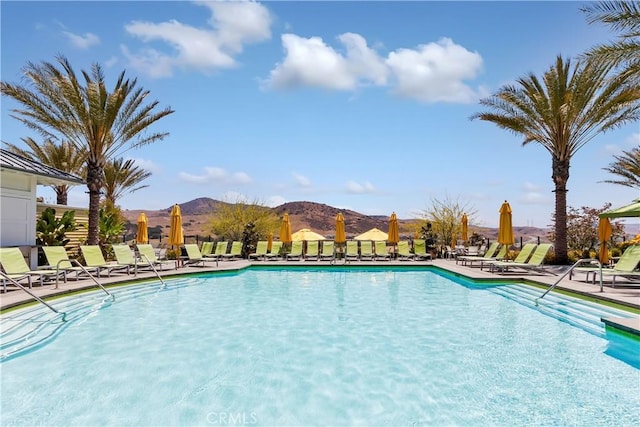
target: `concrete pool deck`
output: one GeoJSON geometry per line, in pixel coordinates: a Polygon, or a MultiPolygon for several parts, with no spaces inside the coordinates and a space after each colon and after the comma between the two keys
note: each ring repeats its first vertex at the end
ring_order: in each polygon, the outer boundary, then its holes
{"type": "MultiPolygon", "coordinates": [[[[545,288],[554,284],[567,267],[563,266],[546,266],[546,270],[557,274],[540,274],[532,272],[508,272],[501,274],[490,272],[486,269],[482,270],[477,266],[465,266],[448,259],[436,259],[432,261],[353,261],[346,263],[338,260],[335,265],[346,266],[434,266],[453,274],[477,281],[523,281],[528,284],[541,286],[540,294],[544,293],[545,288]]],[[[593,284],[585,281],[584,275],[579,275],[570,280],[567,276],[561,279],[555,289],[581,295],[594,302],[606,302],[615,303],[636,310],[640,310],[640,284],[632,284],[624,279],[617,278],[615,287],[611,286],[610,280],[604,282],[603,290],[601,293],[599,283],[593,284]]],[[[253,265],[262,266],[327,266],[332,264],[328,261],[252,261],[242,260],[221,261],[217,264],[208,261],[204,267],[189,266],[157,272],[164,278],[179,275],[207,272],[239,270],[253,265]]],[[[37,296],[44,299],[80,290],[97,289],[96,283],[86,277],[79,280],[69,278],[66,284],[61,280],[57,289],[54,281],[41,286],[34,284],[30,291],[37,296]]],[[[0,311],[34,301],[30,295],[18,288],[9,285],[7,293],[0,293],[0,311]]],[[[107,287],[116,284],[157,278],[153,271],[143,270],[136,275],[114,272],[111,276],[98,279],[101,284],[107,287]]],[[[633,319],[607,319],[607,324],[617,324],[635,334],[640,335],[640,314],[633,319]]]]}

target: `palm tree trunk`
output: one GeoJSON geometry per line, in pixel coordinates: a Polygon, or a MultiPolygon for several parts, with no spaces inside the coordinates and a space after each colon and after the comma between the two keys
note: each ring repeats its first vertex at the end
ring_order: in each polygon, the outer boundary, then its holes
{"type": "Polygon", "coordinates": [[[566,184],[569,178],[569,174],[570,160],[562,160],[554,157],[552,166],[553,170],[553,174],[552,178],[555,184],[555,241],[554,245],[555,261],[556,264],[568,264],[567,241],[567,189],[566,184]]]}
{"type": "Polygon", "coordinates": [[[96,163],[87,160],[87,186],[89,190],[89,204],[88,227],[88,245],[95,245],[99,244],[99,230],[100,192],[102,187],[103,175],[103,169],[96,163]]]}
{"type": "Polygon", "coordinates": [[[56,198],[57,198],[56,203],[59,205],[67,205],[68,203],[68,186],[66,185],[55,186],[56,198]]]}

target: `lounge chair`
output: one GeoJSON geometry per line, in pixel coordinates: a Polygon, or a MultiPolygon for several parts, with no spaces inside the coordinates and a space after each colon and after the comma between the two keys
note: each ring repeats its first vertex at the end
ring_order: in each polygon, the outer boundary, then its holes
{"type": "Polygon", "coordinates": [[[375,259],[375,255],[373,249],[372,241],[368,240],[364,240],[360,241],[360,256],[359,260],[361,261],[366,259],[373,260],[375,259]]]}
{"type": "Polygon", "coordinates": [[[538,245],[531,243],[526,243],[521,249],[517,256],[511,261],[507,260],[503,261],[491,261],[493,260],[485,261],[481,261],[481,268],[482,270],[484,265],[488,265],[491,271],[495,270],[494,266],[503,264],[508,263],[513,263],[518,264],[527,262],[530,257],[538,245]]]}
{"type": "MultiPolygon", "coordinates": [[[[11,248],[0,248],[0,263],[7,277],[17,282],[26,278],[30,289],[32,286],[32,277],[38,275],[41,287],[46,279],[56,279],[61,276],[66,280],[66,270],[57,271],[52,269],[47,269],[31,270],[24,258],[22,253],[18,247],[11,248]]],[[[2,276],[3,289],[6,293],[6,279],[2,276]]]]}
{"type": "MultiPolygon", "coordinates": [[[[615,277],[624,277],[630,279],[640,279],[640,272],[636,270],[640,261],[640,245],[632,245],[627,248],[612,268],[602,268],[602,279],[607,276],[612,278],[612,287],[615,287],[615,277]]],[[[571,280],[572,275],[577,272],[586,273],[586,280],[589,281],[589,275],[593,273],[593,282],[595,283],[597,276],[600,272],[600,267],[576,267],[569,273],[569,277],[571,280]]]]}
{"type": "Polygon", "coordinates": [[[416,260],[432,260],[432,256],[431,253],[428,253],[426,247],[426,241],[423,239],[414,239],[413,241],[414,255],[416,260]]]}
{"type": "Polygon", "coordinates": [[[177,265],[175,261],[171,260],[161,260],[157,257],[154,249],[151,244],[137,244],[138,253],[143,260],[151,263],[155,267],[160,267],[160,270],[164,270],[164,266],[168,266],[173,269],[176,269],[177,265]]]}
{"type": "Polygon", "coordinates": [[[326,240],[322,242],[322,249],[320,254],[319,255],[319,260],[333,260],[335,257],[335,242],[330,240],[326,240]]]}
{"type": "Polygon", "coordinates": [[[508,251],[508,245],[501,245],[498,250],[497,254],[489,257],[487,256],[478,257],[474,259],[472,257],[466,258],[463,265],[470,266],[468,267],[473,267],[474,263],[478,262],[481,268],[481,269],[490,262],[502,261],[506,258],[508,251]]]}
{"type": "Polygon", "coordinates": [[[268,251],[268,242],[266,241],[258,241],[256,245],[256,252],[254,253],[249,254],[249,259],[255,258],[256,259],[262,258],[264,261],[266,255],[268,251]]]}
{"type": "Polygon", "coordinates": [[[477,255],[472,255],[462,256],[456,257],[456,264],[461,263],[464,265],[468,262],[472,263],[478,260],[489,260],[494,256],[498,250],[499,242],[493,242],[487,249],[484,254],[479,256],[477,255]]]}
{"type": "Polygon", "coordinates": [[[387,249],[387,246],[385,241],[375,241],[374,244],[375,254],[375,258],[373,258],[377,261],[380,260],[389,260],[391,259],[391,255],[387,249]]]}
{"type": "Polygon", "coordinates": [[[279,241],[273,241],[272,244],[271,251],[265,254],[265,259],[277,259],[281,257],[280,253],[282,249],[283,245],[283,242],[279,241]]]}
{"type": "Polygon", "coordinates": [[[212,261],[216,262],[216,267],[218,264],[218,257],[207,257],[203,256],[197,244],[183,244],[187,255],[187,258],[183,260],[183,266],[193,265],[196,266],[204,266],[206,262],[210,262],[212,261]]]}
{"type": "Polygon", "coordinates": [[[290,252],[286,254],[285,258],[287,261],[296,259],[300,261],[303,257],[303,242],[301,241],[295,241],[293,242],[292,243],[291,250],[290,252]]]}
{"type": "Polygon", "coordinates": [[[228,242],[226,241],[220,241],[216,243],[215,250],[213,253],[207,256],[208,257],[214,258],[219,260],[223,258],[227,253],[228,246],[228,242]]]}
{"type": "Polygon", "coordinates": [[[68,254],[64,246],[43,246],[42,249],[50,269],[55,270],[65,270],[67,273],[67,277],[70,272],[74,272],[76,281],[80,275],[86,271],[90,275],[93,271],[97,276],[100,268],[96,267],[81,267],[77,265],[73,266],[68,256],[68,254]]]}
{"type": "Polygon", "coordinates": [[[345,261],[354,260],[358,260],[359,256],[358,241],[354,240],[351,240],[346,242],[346,244],[345,261]]]}
{"type": "Polygon", "coordinates": [[[307,241],[307,245],[306,252],[304,258],[306,260],[319,260],[319,241],[315,240],[311,241],[307,241]]]}
{"type": "Polygon", "coordinates": [[[201,254],[206,257],[208,256],[212,256],[213,254],[215,245],[214,242],[203,242],[201,247],[200,250],[201,254]]]}
{"type": "Polygon", "coordinates": [[[126,270],[127,275],[130,273],[130,265],[126,264],[122,265],[118,263],[108,263],[104,258],[100,246],[96,245],[81,245],[80,248],[87,267],[98,268],[98,276],[99,278],[103,271],[106,271],[108,278],[112,271],[126,270]]]}
{"type": "MultiPolygon", "coordinates": [[[[220,259],[228,260],[239,259],[242,257],[242,253],[243,245],[242,241],[233,241],[231,247],[231,249],[229,253],[224,253],[219,255],[220,259]]],[[[216,251],[217,253],[217,249],[216,247],[216,251]]]]}
{"type": "Polygon", "coordinates": [[[398,260],[415,260],[415,254],[411,253],[410,250],[409,246],[409,242],[405,240],[402,240],[398,242],[397,247],[397,256],[398,260]]]}
{"type": "Polygon", "coordinates": [[[118,244],[112,246],[117,263],[121,265],[128,265],[134,269],[134,274],[137,274],[138,268],[143,268],[152,269],[152,264],[145,260],[141,259],[137,259],[128,244],[118,244]]]}
{"type": "Polygon", "coordinates": [[[535,248],[528,261],[519,263],[506,261],[491,263],[491,271],[506,272],[514,268],[518,268],[522,270],[533,270],[542,273],[548,273],[542,266],[547,255],[551,250],[553,246],[551,243],[542,243],[535,248]]]}

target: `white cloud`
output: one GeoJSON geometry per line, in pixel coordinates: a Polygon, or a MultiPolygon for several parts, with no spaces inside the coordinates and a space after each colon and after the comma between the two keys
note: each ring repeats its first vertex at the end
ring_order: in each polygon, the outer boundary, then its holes
{"type": "Polygon", "coordinates": [[[345,186],[347,192],[353,194],[360,194],[373,193],[376,191],[375,187],[371,183],[367,181],[363,183],[359,183],[354,181],[348,181],[345,186]]]}
{"type": "Polygon", "coordinates": [[[303,38],[294,34],[282,34],[281,39],[286,53],[284,60],[271,71],[269,79],[265,82],[266,86],[278,89],[287,89],[308,86],[337,90],[353,90],[360,86],[369,84],[382,85],[386,83],[388,70],[383,61],[376,52],[368,47],[366,41],[362,36],[352,33],[344,33],[337,38],[346,49],[346,53],[342,54],[326,44],[320,37],[303,38]]]}
{"type": "Polygon", "coordinates": [[[90,33],[86,33],[83,35],[79,35],[72,33],[68,31],[63,31],[63,33],[69,40],[74,47],[81,49],[87,49],[92,46],[100,44],[100,38],[94,34],[90,33]]]}
{"type": "Polygon", "coordinates": [[[521,197],[519,197],[518,201],[523,204],[546,205],[549,203],[549,197],[540,192],[534,191],[529,191],[524,193],[521,197]]]}
{"type": "Polygon", "coordinates": [[[154,163],[153,161],[139,158],[132,158],[130,159],[134,161],[135,166],[142,168],[150,172],[155,173],[160,172],[161,170],[160,166],[154,163]]]}
{"type": "Polygon", "coordinates": [[[119,60],[117,56],[113,56],[106,61],[105,62],[105,66],[107,67],[111,67],[115,65],[119,62],[119,60]]]}
{"type": "Polygon", "coordinates": [[[437,42],[421,45],[414,49],[401,48],[389,53],[386,59],[368,45],[365,38],[356,33],[344,33],[337,38],[343,47],[344,54],[330,46],[320,37],[305,38],[290,33],[281,35],[282,44],[285,51],[284,59],[271,71],[268,79],[263,83],[267,87],[275,89],[289,89],[303,87],[318,87],[333,90],[352,91],[365,85],[382,86],[390,86],[394,94],[424,102],[442,102],[473,103],[490,92],[484,87],[472,88],[464,81],[474,79],[482,67],[482,57],[476,52],[472,52],[445,37],[437,42]]]}
{"type": "Polygon", "coordinates": [[[391,69],[396,80],[394,90],[395,94],[425,102],[454,102],[469,103],[474,102],[482,95],[464,83],[466,80],[475,78],[482,66],[482,57],[476,52],[471,52],[447,38],[443,38],[437,42],[421,45],[416,49],[399,49],[390,53],[386,62],[391,69]]]}
{"type": "Polygon", "coordinates": [[[625,141],[625,145],[630,148],[637,148],[640,144],[640,131],[639,133],[635,133],[629,136],[625,141]]]}
{"type": "Polygon", "coordinates": [[[210,184],[214,183],[235,184],[249,184],[252,180],[249,175],[244,172],[240,172],[230,173],[224,169],[217,167],[204,167],[204,174],[200,175],[196,175],[184,172],[179,172],[179,178],[182,182],[197,184],[210,184]]]}
{"type": "Polygon", "coordinates": [[[292,173],[292,174],[295,181],[299,186],[307,188],[311,186],[311,181],[306,177],[302,175],[295,172],[292,173]]]}
{"type": "Polygon", "coordinates": [[[542,187],[540,186],[527,181],[523,183],[523,189],[528,192],[535,192],[539,191],[542,187]]]}
{"type": "Polygon", "coordinates": [[[195,3],[210,9],[209,27],[197,28],[174,20],[158,23],[135,21],[124,26],[126,31],[144,42],[161,41],[167,43],[173,50],[170,54],[149,48],[132,54],[126,46],[121,47],[122,52],[128,59],[132,67],[153,77],[167,77],[172,75],[175,67],[198,70],[204,72],[228,68],[236,66],[235,56],[242,53],[245,44],[260,42],[270,38],[271,17],[266,7],[254,2],[209,2],[201,1],[195,3]]]}
{"type": "Polygon", "coordinates": [[[287,202],[287,198],[286,200],[283,196],[275,195],[270,197],[266,200],[265,204],[270,207],[276,207],[281,205],[287,202]]]}

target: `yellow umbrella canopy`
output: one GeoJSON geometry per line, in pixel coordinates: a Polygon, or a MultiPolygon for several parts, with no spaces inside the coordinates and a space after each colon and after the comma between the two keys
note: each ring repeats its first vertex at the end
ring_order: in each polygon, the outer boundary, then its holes
{"type": "Polygon", "coordinates": [[[372,229],[365,232],[359,235],[354,238],[356,240],[370,240],[375,241],[388,240],[389,235],[385,232],[376,228],[372,228],[372,229]]]}
{"type": "Polygon", "coordinates": [[[337,243],[344,243],[346,240],[346,234],[345,227],[344,218],[342,213],[338,213],[336,217],[336,230],[334,240],[337,243]]]}
{"type": "Polygon", "coordinates": [[[174,246],[178,246],[184,244],[184,236],[182,228],[182,220],[181,211],[179,205],[175,204],[171,211],[170,218],[170,224],[169,245],[174,246]]]}
{"type": "Polygon", "coordinates": [[[599,220],[598,229],[598,233],[600,244],[599,259],[602,264],[607,263],[609,259],[607,245],[607,241],[611,238],[612,232],[612,227],[609,219],[602,217],[599,220]]]}
{"type": "Polygon", "coordinates": [[[284,243],[291,243],[292,239],[291,232],[291,228],[288,213],[285,213],[283,217],[280,229],[279,239],[284,243]]]}
{"type": "Polygon", "coordinates": [[[148,237],[148,220],[146,214],[142,211],[137,218],[137,227],[136,242],[142,244],[147,244],[149,240],[148,237]]]}
{"type": "Polygon", "coordinates": [[[468,238],[468,219],[466,213],[463,213],[461,220],[462,230],[462,239],[465,243],[465,245],[468,238]]]}
{"type": "Polygon", "coordinates": [[[512,245],[514,242],[513,230],[512,225],[512,211],[509,203],[505,200],[500,209],[499,227],[498,236],[498,243],[505,245],[512,245]]]}
{"type": "Polygon", "coordinates": [[[291,235],[291,241],[298,241],[321,240],[325,240],[325,237],[309,229],[304,228],[299,230],[291,235]]]}
{"type": "Polygon", "coordinates": [[[399,229],[397,216],[395,212],[393,212],[389,220],[389,226],[388,237],[387,239],[389,243],[393,244],[397,244],[399,241],[399,229]]]}

